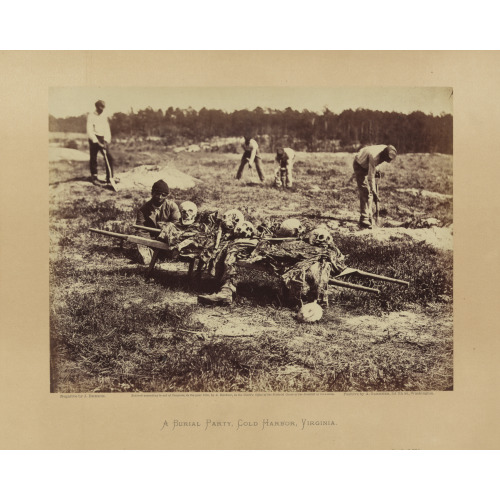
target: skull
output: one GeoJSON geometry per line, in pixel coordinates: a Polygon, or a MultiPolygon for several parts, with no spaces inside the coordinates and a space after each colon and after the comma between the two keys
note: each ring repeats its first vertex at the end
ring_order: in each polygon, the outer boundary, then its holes
{"type": "Polygon", "coordinates": [[[296,237],[301,236],[304,232],[304,228],[299,220],[294,218],[290,218],[283,221],[280,226],[276,233],[277,237],[296,237]]]}
{"type": "Polygon", "coordinates": [[[237,224],[234,230],[234,235],[239,238],[251,238],[256,234],[256,230],[254,226],[251,222],[247,221],[242,221],[237,224]]]}
{"type": "Polygon", "coordinates": [[[311,232],[309,236],[309,243],[313,245],[320,246],[328,246],[333,244],[333,239],[330,233],[326,227],[318,227],[311,232]]]}
{"type": "Polygon", "coordinates": [[[297,320],[300,322],[315,322],[320,320],[323,314],[323,310],[319,304],[315,300],[314,302],[303,305],[297,315],[297,320]]]}
{"type": "Polygon", "coordinates": [[[240,210],[232,209],[225,212],[222,217],[222,224],[226,229],[231,230],[235,228],[238,223],[244,221],[244,217],[240,210]]]}
{"type": "Polygon", "coordinates": [[[181,219],[182,225],[187,226],[193,224],[195,220],[197,213],[197,206],[193,202],[189,201],[185,201],[180,204],[181,219]]]}

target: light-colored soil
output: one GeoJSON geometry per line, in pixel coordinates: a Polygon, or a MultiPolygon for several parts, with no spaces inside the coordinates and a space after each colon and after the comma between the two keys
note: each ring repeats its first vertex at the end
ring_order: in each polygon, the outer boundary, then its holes
{"type": "MultiPolygon", "coordinates": [[[[412,204],[387,210],[390,216],[381,217],[381,226],[359,231],[355,184],[343,183],[349,178],[351,155],[346,153],[333,155],[300,153],[297,160],[313,164],[297,168],[298,190],[285,193],[282,202],[279,192],[270,187],[230,185],[218,190],[227,175],[223,175],[213,166],[226,160],[232,169],[238,163],[240,155],[214,156],[204,157],[193,152],[191,163],[187,163],[180,153],[176,164],[166,155],[156,165],[153,157],[139,159],[146,164],[119,173],[119,193],[89,183],[81,173],[88,175],[82,163],[79,174],[71,162],[88,161],[88,154],[82,151],[51,147],[51,166],[55,171],[64,172],[66,180],[56,179],[49,187],[51,210],[67,205],[70,218],[51,216],[50,257],[53,263],[65,260],[66,269],[74,270],[79,279],[73,280],[70,271],[60,272],[69,275],[52,286],[52,297],[55,305],[63,304],[71,295],[100,296],[105,292],[115,296],[118,310],[128,313],[138,306],[151,311],[188,307],[192,319],[184,332],[188,338],[207,346],[226,340],[244,349],[247,342],[259,347],[267,342],[278,349],[273,369],[278,378],[286,375],[316,373],[326,349],[334,362],[341,358],[355,364],[361,359],[371,359],[374,353],[382,357],[394,351],[395,367],[404,367],[405,360],[399,357],[403,350],[409,359],[420,359],[422,350],[445,352],[442,361],[436,361],[435,375],[444,370],[451,379],[452,359],[450,343],[453,331],[452,316],[448,311],[449,303],[424,306],[410,304],[407,310],[368,315],[365,310],[346,310],[339,295],[347,290],[336,287],[319,323],[301,324],[295,320],[296,310],[259,299],[243,289],[244,284],[238,283],[238,297],[231,307],[207,307],[197,305],[197,294],[209,293],[210,281],[189,286],[187,282],[187,263],[165,262],[158,265],[151,281],[145,282],[144,277],[147,267],[139,265],[130,258],[132,244],[125,243],[125,250],[120,250],[118,241],[87,233],[88,222],[71,211],[73,203],[83,203],[90,198],[97,209],[112,205],[127,212],[126,220],[114,220],[118,215],[100,221],[99,227],[117,232],[132,233],[134,207],[149,197],[152,184],[162,177],[175,191],[175,202],[185,195],[181,190],[190,189],[207,206],[236,206],[241,202],[256,211],[256,218],[293,217],[302,214],[313,224],[326,224],[334,234],[349,234],[365,245],[369,237],[374,241],[415,240],[448,252],[453,250],[453,225],[437,223],[432,227],[402,227],[406,215],[398,210],[406,208],[412,216],[412,204]],[[314,173],[330,167],[333,160],[345,163],[332,167],[342,172],[335,174],[339,180],[328,193],[341,198],[342,204],[321,197],[328,177],[314,173]],[[316,219],[314,214],[320,206],[325,210],[316,219]],[[202,184],[200,192],[195,189],[202,184]]],[[[412,201],[414,196],[427,197],[436,203],[450,196],[430,191],[407,188],[403,199],[412,201]]],[[[173,327],[166,322],[155,335],[171,340],[173,327]]],[[[438,383],[423,382],[423,388],[448,388],[448,382],[438,383]]],[[[437,216],[430,211],[423,216],[437,216]]],[[[175,334],[183,332],[181,325],[175,334]]]]}
{"type": "Polygon", "coordinates": [[[440,250],[453,250],[453,227],[446,227],[419,228],[413,229],[400,227],[396,228],[376,227],[371,230],[363,230],[355,232],[355,234],[366,234],[379,241],[387,241],[394,238],[401,239],[408,237],[419,242],[424,242],[440,250]]]}
{"type": "Polygon", "coordinates": [[[421,190],[414,188],[407,188],[405,189],[397,189],[397,192],[408,193],[414,196],[421,196],[424,198],[428,198],[435,199],[441,201],[449,200],[453,198],[452,195],[449,195],[425,190],[421,190]]]}
{"type": "Polygon", "coordinates": [[[49,162],[74,161],[89,161],[89,154],[85,152],[76,149],[57,147],[49,147],[49,162]]]}
{"type": "Polygon", "coordinates": [[[157,180],[162,179],[168,184],[171,189],[188,189],[194,187],[197,182],[201,182],[189,175],[182,172],[173,167],[164,165],[143,165],[122,173],[118,177],[119,179],[120,189],[137,190],[151,189],[151,187],[157,180]]]}

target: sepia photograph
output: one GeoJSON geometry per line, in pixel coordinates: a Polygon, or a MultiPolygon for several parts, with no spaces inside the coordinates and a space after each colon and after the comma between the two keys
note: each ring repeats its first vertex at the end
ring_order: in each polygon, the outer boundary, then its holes
{"type": "Polygon", "coordinates": [[[499,247],[493,221],[497,171],[491,162],[500,113],[496,113],[499,76],[498,53],[434,51],[118,51],[0,53],[3,67],[5,162],[0,185],[6,214],[1,224],[2,336],[2,446],[15,449],[248,450],[266,449],[355,450],[491,449],[498,446],[496,289],[499,247]]]}
{"type": "Polygon", "coordinates": [[[48,88],[50,364],[50,392],[64,394],[89,393],[327,393],[450,391],[454,390],[453,255],[453,87],[400,87],[109,87],[55,86],[48,88]]]}

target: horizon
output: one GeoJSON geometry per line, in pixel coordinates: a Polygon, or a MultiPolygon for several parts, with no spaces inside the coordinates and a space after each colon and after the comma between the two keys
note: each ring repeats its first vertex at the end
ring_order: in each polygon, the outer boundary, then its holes
{"type": "Polygon", "coordinates": [[[305,110],[321,114],[326,108],[336,115],[344,111],[362,109],[366,110],[407,114],[418,111],[431,115],[452,114],[453,92],[451,87],[350,87],[332,88],[303,87],[299,88],[283,87],[235,87],[133,88],[58,87],[49,89],[49,114],[57,118],[79,117],[94,110],[94,103],[99,99],[106,101],[106,111],[109,116],[119,112],[126,114],[149,108],[165,112],[169,107],[184,109],[192,108],[198,112],[202,109],[220,110],[229,113],[239,110],[269,109],[282,111],[288,108],[301,112],[305,110]]]}

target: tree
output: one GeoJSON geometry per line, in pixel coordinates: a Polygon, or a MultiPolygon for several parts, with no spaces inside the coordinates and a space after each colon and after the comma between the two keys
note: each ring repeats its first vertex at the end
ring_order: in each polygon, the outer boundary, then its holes
{"type": "MultiPolygon", "coordinates": [[[[399,152],[438,152],[451,154],[453,150],[453,117],[447,113],[439,116],[428,115],[419,111],[408,114],[370,110],[361,108],[345,110],[339,114],[332,113],[326,106],[320,114],[304,109],[300,111],[288,107],[283,110],[257,107],[253,110],[243,109],[228,113],[221,110],[203,108],[198,112],[192,108],[184,110],[170,106],[164,112],[160,109],[156,111],[149,107],[136,113],[132,110],[128,113],[115,113],[110,119],[113,134],[150,136],[155,135],[164,137],[171,143],[190,141],[202,142],[213,137],[227,137],[242,136],[248,133],[255,135],[268,135],[267,147],[273,149],[279,144],[309,151],[328,151],[337,150],[339,146],[346,151],[353,151],[364,145],[389,143],[395,145],[399,152]]],[[[63,132],[85,132],[86,116],[59,118],[49,115],[49,130],[63,132]]]]}

